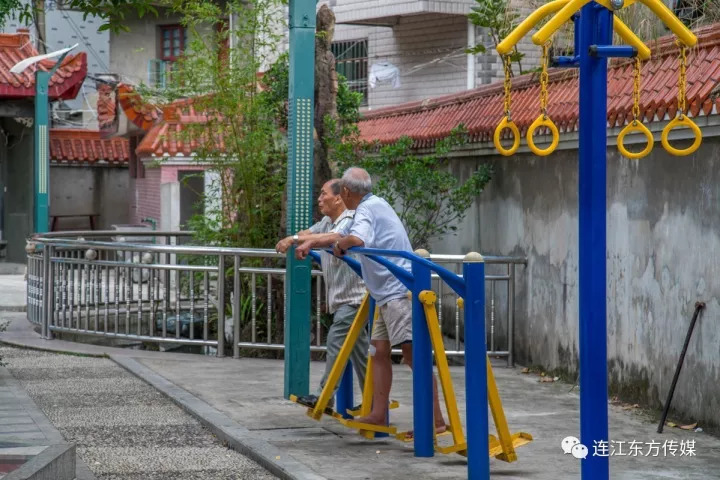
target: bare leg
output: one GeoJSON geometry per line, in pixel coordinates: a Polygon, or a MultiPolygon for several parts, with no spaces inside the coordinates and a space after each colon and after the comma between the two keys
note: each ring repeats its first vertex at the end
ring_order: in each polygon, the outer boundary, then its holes
{"type": "Polygon", "coordinates": [[[385,425],[388,409],[389,398],[392,381],[392,367],[390,355],[391,348],[388,340],[371,340],[371,344],[375,347],[375,354],[373,357],[373,403],[371,412],[368,416],[357,418],[357,422],[379,425],[385,425]]]}
{"type": "MultiPolygon", "coordinates": [[[[442,433],[446,431],[447,427],[443,417],[443,414],[439,404],[439,398],[437,384],[437,378],[433,372],[433,398],[434,420],[436,429],[436,433],[442,433]]],[[[407,343],[402,345],[403,359],[403,363],[406,363],[412,369],[412,343],[407,343]]]]}

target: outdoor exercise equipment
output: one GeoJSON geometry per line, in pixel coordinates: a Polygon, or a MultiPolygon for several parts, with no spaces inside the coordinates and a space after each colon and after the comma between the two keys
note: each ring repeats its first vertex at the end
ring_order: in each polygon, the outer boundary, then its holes
{"type": "Polygon", "coordinates": [[[526,136],[528,146],[532,152],[539,156],[546,156],[552,153],[556,148],[559,142],[559,133],[557,128],[553,121],[549,118],[547,110],[548,96],[547,88],[549,79],[547,70],[548,66],[548,58],[551,41],[546,41],[542,47],[540,83],[540,114],[528,129],[526,136]],[[541,149],[534,144],[534,136],[535,130],[542,127],[547,128],[551,132],[552,138],[551,143],[548,147],[541,149]]]}
{"type": "Polygon", "coordinates": [[[632,110],[633,120],[625,127],[620,132],[617,139],[617,147],[621,154],[630,159],[639,159],[644,157],[652,150],[654,143],[654,139],[652,134],[648,128],[639,120],[640,114],[640,80],[642,65],[640,58],[636,56],[633,71],[633,106],[632,110]],[[624,139],[627,134],[636,132],[641,133],[646,137],[646,148],[638,152],[631,152],[626,149],[624,143],[624,139]]]}
{"type": "MultiPolygon", "coordinates": [[[[687,155],[699,148],[701,137],[699,129],[685,114],[685,100],[687,48],[696,45],[697,39],[665,5],[661,0],[555,0],[542,6],[520,23],[496,48],[501,57],[508,55],[519,41],[547,16],[554,14],[532,37],[533,44],[543,46],[564,23],[572,19],[575,25],[574,56],[561,58],[559,64],[579,67],[579,283],[580,429],[580,442],[588,447],[602,441],[609,442],[608,417],[606,294],[606,246],[607,118],[607,60],[613,57],[635,57],[647,61],[651,51],[614,15],[614,11],[638,3],[645,5],[676,35],[680,46],[678,82],[678,116],[665,127],[662,138],[664,148],[673,155],[687,155]],[[688,127],[695,136],[694,144],[681,151],[668,144],[669,132],[678,127],[688,127]],[[629,45],[612,45],[613,30],[629,45]]],[[[582,479],[609,479],[609,457],[590,455],[581,461],[582,479]]],[[[479,478],[488,478],[490,470],[483,466],[485,476],[479,478]]]]}
{"type": "MultiPolygon", "coordinates": [[[[647,6],[676,34],[679,49],[678,64],[678,105],[676,117],[665,126],[661,135],[661,143],[666,151],[675,156],[685,156],[694,153],[702,143],[702,134],[699,128],[686,114],[686,87],[687,49],[696,44],[696,38],[672,13],[660,0],[554,0],[540,7],[526,19],[496,47],[502,59],[504,68],[504,114],[495,130],[493,138],[494,144],[499,153],[505,156],[513,155],[520,146],[520,135],[518,127],[512,120],[510,111],[511,101],[511,84],[510,53],[513,47],[539,22],[548,15],[557,12],[555,16],[532,37],[534,43],[542,46],[540,85],[540,101],[541,115],[529,126],[526,136],[529,149],[538,156],[547,156],[555,150],[559,142],[558,129],[547,114],[548,56],[551,36],[566,22],[572,19],[577,27],[581,9],[589,4],[595,8],[604,8],[610,12],[639,2],[647,6]],[[670,131],[684,127],[690,129],[694,139],[691,145],[683,149],[673,147],[669,141],[670,131]],[[551,144],[544,149],[538,148],[534,141],[535,130],[542,127],[547,128],[552,136],[551,144]],[[500,143],[504,129],[510,129],[513,144],[506,148],[500,143]]],[[[619,18],[612,16],[612,24],[606,27],[612,29],[629,45],[625,46],[612,46],[610,37],[605,45],[589,44],[586,52],[578,50],[581,35],[576,28],[574,57],[558,57],[558,63],[569,66],[578,66],[585,55],[603,60],[606,69],[606,59],[613,57],[635,57],[633,77],[633,120],[621,130],[617,139],[618,149],[626,158],[639,159],[650,153],[654,146],[653,134],[640,120],[640,79],[641,61],[650,59],[650,50],[619,18]],[[638,152],[630,152],[624,144],[627,134],[644,134],[646,141],[646,147],[638,152]]]]}
{"type": "MultiPolygon", "coordinates": [[[[435,304],[437,299],[435,292],[426,289],[419,294],[420,300],[423,304],[427,324],[435,354],[435,359],[449,421],[448,429],[453,438],[453,445],[445,447],[436,444],[436,450],[445,454],[458,453],[467,457],[467,446],[464,437],[443,340],[435,304]]],[[[515,448],[526,444],[534,440],[530,434],[522,432],[511,435],[509,429],[495,381],[490,360],[486,355],[488,400],[499,437],[489,436],[489,456],[508,462],[517,460],[515,448]]],[[[459,307],[464,302],[458,301],[459,307]]]]}
{"type": "MultiPolygon", "coordinates": [[[[386,267],[408,290],[412,301],[413,361],[413,442],[416,456],[432,456],[435,451],[446,454],[457,453],[468,457],[468,476],[472,479],[486,478],[489,474],[489,456],[511,463],[517,459],[515,448],[532,441],[532,435],[522,432],[510,434],[486,350],[485,337],[485,278],[483,257],[475,252],[465,256],[462,277],[428,260],[426,251],[418,251],[421,255],[401,251],[353,248],[351,252],[364,255],[386,267]],[[435,272],[458,296],[458,306],[465,309],[465,373],[467,441],[462,428],[435,306],[436,295],[431,290],[431,272],[435,272]],[[433,349],[449,418],[448,432],[436,435],[433,415],[432,394],[432,377],[433,349]],[[488,434],[487,404],[489,404],[498,433],[498,438],[488,434]],[[411,261],[412,267],[411,273],[384,257],[400,257],[411,261]],[[452,434],[453,442],[448,446],[442,446],[437,437],[452,434]]],[[[350,410],[338,402],[338,411],[327,408],[335,388],[347,370],[350,354],[361,332],[374,318],[376,310],[372,298],[366,295],[356,315],[316,404],[308,407],[307,415],[319,421],[325,414],[368,438],[383,435],[389,435],[406,442],[409,433],[400,431],[394,425],[375,425],[358,422],[347,415],[369,415],[372,404],[372,355],[369,359],[361,407],[357,410],[350,410]]],[[[361,274],[358,262],[346,256],[342,258],[356,273],[361,274]]],[[[290,400],[300,403],[298,396],[290,395],[290,400]]],[[[397,406],[397,402],[391,402],[390,408],[397,406]]],[[[352,381],[348,374],[343,381],[352,381]]],[[[312,252],[313,257],[318,258],[317,253],[312,252]]]]}
{"type": "Polygon", "coordinates": [[[661,139],[663,147],[670,153],[677,156],[685,156],[694,153],[700,146],[702,139],[702,134],[699,128],[689,117],[685,115],[686,101],[686,89],[687,83],[686,76],[687,54],[687,46],[679,40],[677,43],[680,50],[679,57],[678,86],[678,101],[677,116],[665,126],[662,132],[661,139]],[[678,149],[670,145],[668,138],[671,130],[677,127],[686,127],[691,129],[694,135],[694,142],[688,147],[684,149],[678,149]]]}

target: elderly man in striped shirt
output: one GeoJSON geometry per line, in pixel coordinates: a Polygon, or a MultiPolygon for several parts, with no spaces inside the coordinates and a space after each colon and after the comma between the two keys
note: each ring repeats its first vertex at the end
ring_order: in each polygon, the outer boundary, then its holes
{"type": "MultiPolygon", "coordinates": [[[[321,255],[321,266],[325,280],[328,309],[333,316],[333,322],[328,331],[327,338],[327,351],[325,371],[320,384],[320,392],[324,386],[366,292],[365,286],[361,278],[349,268],[345,262],[331,254],[323,251],[321,255]]],[[[298,244],[310,240],[322,240],[325,236],[344,230],[352,221],[355,210],[348,210],[341,197],[341,183],[339,179],[333,179],[323,185],[318,200],[319,211],[325,216],[310,228],[280,241],[276,246],[277,251],[284,253],[294,244],[298,244]]],[[[362,390],[364,386],[369,342],[367,331],[363,329],[351,353],[351,361],[362,390]]],[[[313,407],[318,399],[317,394],[299,398],[299,402],[313,407]]]]}

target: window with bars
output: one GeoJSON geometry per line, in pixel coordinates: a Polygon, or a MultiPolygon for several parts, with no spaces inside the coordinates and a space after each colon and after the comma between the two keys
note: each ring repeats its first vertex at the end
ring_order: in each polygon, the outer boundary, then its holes
{"type": "Polygon", "coordinates": [[[339,75],[343,75],[347,80],[350,89],[363,95],[362,105],[366,106],[368,102],[368,50],[367,39],[353,40],[333,42],[331,45],[331,50],[335,57],[336,63],[336,70],[339,75]]]}

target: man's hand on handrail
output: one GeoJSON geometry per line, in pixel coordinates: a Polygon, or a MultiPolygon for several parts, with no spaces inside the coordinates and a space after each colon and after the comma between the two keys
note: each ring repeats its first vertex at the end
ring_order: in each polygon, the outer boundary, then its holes
{"type": "Polygon", "coordinates": [[[302,260],[306,258],[312,248],[333,247],[333,253],[337,256],[341,256],[345,254],[348,249],[356,246],[360,247],[364,246],[364,242],[360,239],[352,235],[342,236],[337,233],[327,233],[308,236],[301,240],[301,243],[295,248],[295,255],[297,259],[302,260]]]}

